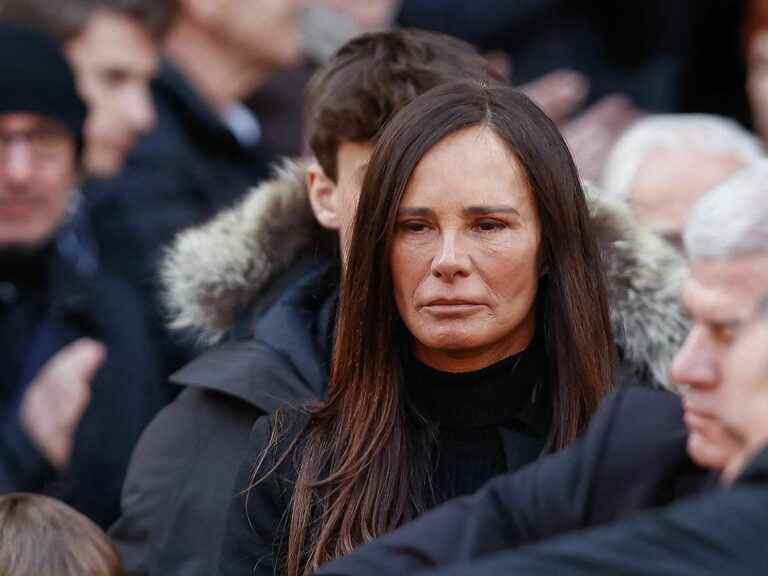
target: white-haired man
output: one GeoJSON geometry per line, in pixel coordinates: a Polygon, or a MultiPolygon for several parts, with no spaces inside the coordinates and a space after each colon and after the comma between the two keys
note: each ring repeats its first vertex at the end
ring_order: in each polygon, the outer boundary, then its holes
{"type": "Polygon", "coordinates": [[[699,114],[651,115],[635,123],[616,143],[605,165],[601,182],[607,193],[627,201],[639,221],[667,239],[672,244],[682,250],[682,231],[689,212],[701,195],[753,162],[763,157],[763,151],[758,140],[732,120],[716,116],[699,114]]]}
{"type": "MultiPolygon", "coordinates": [[[[768,162],[763,160],[707,193],[693,209],[683,237],[692,263],[683,298],[695,323],[671,370],[682,390],[682,410],[674,395],[652,397],[653,391],[621,390],[600,409],[583,438],[572,447],[534,463],[518,473],[493,480],[477,494],[446,504],[411,524],[320,570],[318,574],[339,576],[419,573],[423,575],[560,574],[571,575],[616,574],[712,574],[747,575],[768,573],[768,554],[764,547],[768,524],[768,400],[753,401],[767,395],[762,372],[746,370],[743,347],[760,334],[751,329],[757,304],[768,289],[768,162]]],[[[768,366],[768,347],[752,348],[749,360],[768,366]]]]}

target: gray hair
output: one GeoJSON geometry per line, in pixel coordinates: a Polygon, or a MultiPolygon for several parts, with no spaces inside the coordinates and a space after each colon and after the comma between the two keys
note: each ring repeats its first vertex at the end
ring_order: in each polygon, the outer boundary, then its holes
{"type": "Polygon", "coordinates": [[[622,135],[612,149],[604,168],[602,176],[602,186],[608,194],[626,200],[637,173],[648,154],[657,149],[678,150],[693,150],[705,153],[732,155],[744,160],[745,165],[763,158],[764,152],[759,140],[732,120],[714,115],[698,114],[668,114],[649,116],[638,121],[622,135]]]}
{"type": "Polygon", "coordinates": [[[759,254],[768,254],[768,160],[762,160],[742,170],[705,194],[693,207],[684,231],[684,241],[686,252],[690,258],[731,258],[759,254]]]}

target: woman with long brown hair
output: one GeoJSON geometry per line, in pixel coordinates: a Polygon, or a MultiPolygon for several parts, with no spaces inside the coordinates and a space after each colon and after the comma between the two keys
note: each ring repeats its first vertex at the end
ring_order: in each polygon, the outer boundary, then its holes
{"type": "Polygon", "coordinates": [[[551,121],[524,96],[511,88],[461,82],[432,89],[399,112],[379,137],[364,179],[342,284],[328,399],[302,410],[282,412],[257,423],[252,434],[245,507],[239,498],[231,508],[220,573],[310,575],[317,567],[398,526],[444,500],[474,491],[491,477],[526,464],[545,451],[563,448],[577,437],[613,383],[614,351],[600,254],[590,226],[584,194],[566,144],[551,121]]]}

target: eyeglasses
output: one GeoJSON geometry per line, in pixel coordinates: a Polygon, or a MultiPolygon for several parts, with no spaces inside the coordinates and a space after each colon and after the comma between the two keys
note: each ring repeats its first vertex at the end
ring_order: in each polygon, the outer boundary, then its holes
{"type": "Polygon", "coordinates": [[[44,125],[24,130],[14,130],[0,131],[0,160],[6,161],[10,152],[15,145],[26,144],[29,148],[33,161],[44,163],[60,159],[72,149],[72,137],[65,128],[52,124],[44,125]]]}

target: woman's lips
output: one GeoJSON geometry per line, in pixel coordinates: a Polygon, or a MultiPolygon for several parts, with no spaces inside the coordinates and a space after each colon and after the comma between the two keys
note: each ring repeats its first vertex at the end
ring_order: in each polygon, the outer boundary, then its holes
{"type": "Polygon", "coordinates": [[[474,301],[462,300],[440,299],[429,302],[421,308],[432,314],[444,316],[449,315],[463,315],[474,312],[483,307],[483,304],[474,301]]]}

